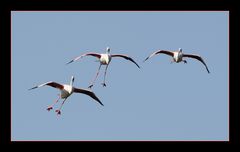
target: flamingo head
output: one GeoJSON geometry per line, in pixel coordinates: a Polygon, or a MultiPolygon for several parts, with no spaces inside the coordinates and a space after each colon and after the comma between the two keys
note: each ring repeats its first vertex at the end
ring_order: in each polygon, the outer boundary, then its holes
{"type": "Polygon", "coordinates": [[[107,47],[106,50],[107,53],[110,53],[110,47],[107,47]]]}
{"type": "Polygon", "coordinates": [[[179,48],[179,52],[182,52],[182,48],[179,48]]]}

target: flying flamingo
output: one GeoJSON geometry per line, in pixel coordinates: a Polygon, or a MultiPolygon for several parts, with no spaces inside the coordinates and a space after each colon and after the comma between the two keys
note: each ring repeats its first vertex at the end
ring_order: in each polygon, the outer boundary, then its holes
{"type": "Polygon", "coordinates": [[[72,76],[71,78],[70,85],[65,84],[61,84],[51,81],[41,84],[30,89],[28,90],[30,90],[41,87],[47,85],[58,89],[62,92],[59,95],[59,97],[52,105],[47,108],[48,112],[49,111],[54,108],[51,108],[57,103],[60,98],[64,99],[59,109],[54,112],[57,112],[57,115],[60,115],[61,113],[61,111],[60,111],[63,105],[66,100],[73,92],[78,93],[82,93],[87,95],[91,97],[101,104],[103,106],[102,102],[98,99],[98,98],[92,91],[80,88],[77,88],[73,87],[74,77],[72,76]]]}
{"type": "Polygon", "coordinates": [[[179,51],[171,51],[163,50],[159,50],[153,53],[144,60],[144,62],[155,55],[162,53],[163,54],[169,55],[169,56],[173,57],[173,61],[172,59],[171,63],[175,62],[178,63],[182,61],[185,63],[187,63],[187,61],[182,59],[184,58],[182,57],[187,57],[196,59],[203,63],[206,68],[207,72],[210,73],[206,64],[202,58],[198,55],[190,54],[186,54],[182,53],[182,49],[180,48],[179,47],[179,51]]]}
{"type": "Polygon", "coordinates": [[[102,54],[92,52],[90,53],[83,54],[75,58],[69,62],[67,64],[71,63],[80,59],[85,56],[92,56],[97,57],[100,62],[99,68],[98,69],[96,75],[88,88],[91,88],[93,85],[95,81],[98,76],[100,69],[102,65],[106,65],[105,71],[104,74],[104,80],[102,84],[105,88],[106,86],[105,79],[108,66],[109,66],[110,62],[113,57],[121,57],[132,62],[139,68],[141,67],[130,57],[126,55],[118,54],[110,54],[110,49],[108,46],[106,49],[106,53],[102,53],[102,54]]]}

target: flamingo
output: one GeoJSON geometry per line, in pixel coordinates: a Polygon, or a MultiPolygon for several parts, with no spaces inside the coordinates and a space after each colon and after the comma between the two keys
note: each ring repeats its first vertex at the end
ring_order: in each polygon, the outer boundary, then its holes
{"type": "Polygon", "coordinates": [[[186,54],[182,53],[182,49],[180,47],[178,51],[171,51],[163,50],[159,50],[155,52],[154,52],[144,60],[144,62],[155,55],[160,54],[160,53],[168,55],[173,57],[172,61],[171,62],[171,63],[175,62],[178,63],[184,61],[182,62],[187,63],[187,61],[182,59],[184,58],[182,57],[187,57],[196,59],[200,61],[202,63],[203,63],[206,68],[207,72],[210,73],[206,64],[202,58],[200,57],[202,56],[191,54],[186,54]]]}
{"type": "Polygon", "coordinates": [[[46,109],[49,111],[54,108],[53,107],[59,100],[60,98],[64,99],[59,109],[58,109],[54,112],[57,112],[57,115],[60,115],[61,113],[61,109],[63,105],[66,100],[73,92],[78,93],[82,93],[87,95],[91,97],[101,104],[103,107],[104,105],[102,103],[94,93],[90,90],[79,88],[73,87],[74,77],[72,76],[71,78],[70,85],[65,84],[61,84],[51,81],[49,81],[45,83],[41,84],[29,89],[30,90],[38,88],[47,85],[58,89],[62,92],[59,94],[59,98],[51,105],[46,109]]]}
{"type": "Polygon", "coordinates": [[[141,67],[130,57],[126,55],[118,54],[110,54],[110,49],[108,46],[106,49],[106,53],[102,53],[102,54],[92,52],[83,54],[75,58],[66,64],[69,64],[80,59],[85,56],[93,56],[97,58],[100,63],[99,67],[97,71],[96,75],[92,81],[89,87],[88,88],[94,87],[93,86],[93,85],[95,81],[98,76],[100,69],[102,65],[106,65],[105,71],[104,74],[104,80],[102,84],[104,88],[105,87],[106,87],[105,79],[106,77],[107,70],[112,58],[115,57],[121,57],[132,62],[139,68],[141,67]]]}

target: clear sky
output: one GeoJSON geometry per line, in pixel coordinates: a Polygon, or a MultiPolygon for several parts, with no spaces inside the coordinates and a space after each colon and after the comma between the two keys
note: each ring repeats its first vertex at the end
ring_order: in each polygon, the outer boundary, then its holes
{"type": "Polygon", "coordinates": [[[11,63],[12,96],[11,105],[11,137],[12,141],[25,140],[68,140],[72,141],[93,140],[147,140],[170,141],[213,140],[222,141],[229,140],[229,95],[228,91],[229,81],[229,12],[160,12],[72,12],[56,12],[12,11],[11,16],[11,42],[11,63]],[[68,65],[64,65],[76,56],[89,52],[105,53],[106,47],[111,47],[111,54],[128,54],[141,66],[140,70],[133,63],[121,58],[113,58],[109,66],[106,81],[107,87],[102,87],[104,67],[103,65],[95,85],[92,89],[104,104],[103,107],[85,94],[74,94],[68,98],[63,107],[61,116],[57,116],[54,110],[60,106],[61,102],[56,105],[50,113],[45,109],[57,99],[58,90],[47,86],[29,91],[28,89],[44,82],[53,81],[60,83],[69,84],[71,75],[75,76],[74,87],[87,88],[94,77],[99,64],[94,57],[85,57],[78,61],[68,65]],[[200,54],[205,61],[211,73],[208,74],[203,64],[195,59],[187,59],[188,63],[170,63],[171,58],[163,54],[155,56],[143,63],[144,59],[153,52],[159,49],[172,50],[177,50],[182,47],[184,53],[200,54]]]}

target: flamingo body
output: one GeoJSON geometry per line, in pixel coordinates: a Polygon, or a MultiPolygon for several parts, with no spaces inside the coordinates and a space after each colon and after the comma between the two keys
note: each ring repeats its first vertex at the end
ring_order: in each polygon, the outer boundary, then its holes
{"type": "Polygon", "coordinates": [[[178,63],[184,61],[182,62],[187,63],[187,61],[182,59],[184,58],[182,57],[186,57],[195,59],[199,61],[203,64],[204,64],[205,67],[208,73],[210,73],[206,64],[202,58],[201,56],[193,54],[184,54],[183,55],[182,50],[183,49],[179,48],[179,51],[173,51],[163,50],[159,50],[155,52],[154,52],[144,60],[144,62],[155,55],[160,54],[165,54],[171,56],[173,59],[174,60],[170,63],[174,62],[178,63]]]}
{"type": "Polygon", "coordinates": [[[183,54],[181,53],[183,52],[173,52],[173,58],[176,63],[178,63],[182,61],[183,54]]]}
{"type": "Polygon", "coordinates": [[[69,97],[73,92],[73,87],[69,85],[64,84],[63,87],[63,89],[59,91],[61,91],[61,98],[63,99],[69,97]]]}
{"type": "Polygon", "coordinates": [[[111,55],[109,54],[100,54],[101,56],[99,60],[100,60],[101,64],[106,65],[108,65],[110,63],[111,59],[111,55]]]}

